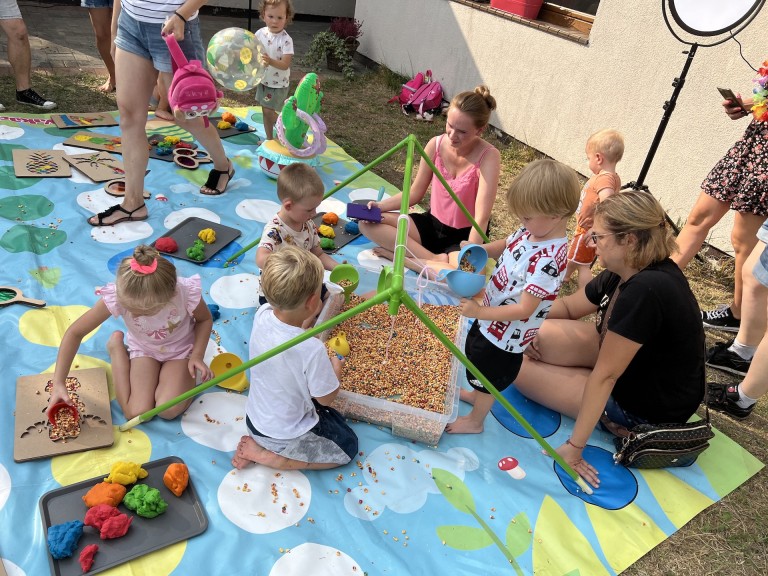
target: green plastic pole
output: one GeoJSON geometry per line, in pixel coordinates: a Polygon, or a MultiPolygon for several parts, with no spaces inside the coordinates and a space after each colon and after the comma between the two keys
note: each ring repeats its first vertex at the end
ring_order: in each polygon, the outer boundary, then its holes
{"type": "Polygon", "coordinates": [[[403,304],[421,320],[428,328],[451,352],[481,383],[494,397],[515,419],[563,469],[579,486],[586,494],[592,494],[592,490],[589,486],[578,474],[527,421],[500,393],[461,351],[434,323],[418,306],[417,304],[406,292],[401,295],[403,304]]]}
{"type": "Polygon", "coordinates": [[[260,242],[261,237],[258,238],[228,258],[224,263],[224,267],[227,267],[231,262],[235,260],[241,255],[247,252],[254,247],[260,242]]]}
{"type": "Polygon", "coordinates": [[[331,189],[324,195],[323,199],[326,199],[359,177],[364,173],[372,169],[390,157],[404,147],[409,139],[414,136],[411,134],[388,151],[383,154],[331,189]]]}
{"type": "Polygon", "coordinates": [[[471,214],[452,189],[443,176],[436,167],[423,148],[418,141],[414,141],[420,155],[425,161],[433,173],[439,180],[443,186],[457,205],[486,243],[490,242],[490,241],[485,232],[479,226],[471,214]]]}
{"type": "Polygon", "coordinates": [[[370,308],[377,304],[382,303],[389,297],[390,290],[386,290],[348,310],[308,330],[286,342],[212,379],[201,384],[158,406],[135,417],[119,426],[119,431],[125,431],[151,419],[158,414],[183,401],[193,397],[207,389],[260,363],[279,354],[297,344],[317,335],[326,330],[333,327],[349,318],[370,308]]]}
{"type": "MultiPolygon", "coordinates": [[[[406,242],[407,244],[409,222],[404,218],[398,218],[397,223],[396,241],[394,249],[393,272],[391,285],[392,293],[389,303],[388,313],[393,316],[397,314],[400,303],[400,295],[403,291],[404,281],[406,242]]],[[[400,215],[407,214],[409,209],[410,189],[413,169],[414,150],[416,139],[411,133],[404,141],[407,145],[400,211],[400,215]]]]}

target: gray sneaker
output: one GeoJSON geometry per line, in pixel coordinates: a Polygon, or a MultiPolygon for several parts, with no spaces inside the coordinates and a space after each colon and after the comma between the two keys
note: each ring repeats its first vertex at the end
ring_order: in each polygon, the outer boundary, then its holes
{"type": "Polygon", "coordinates": [[[16,99],[19,103],[45,110],[51,110],[57,107],[57,105],[54,101],[47,100],[41,96],[32,88],[21,91],[16,91],[16,99]]]}

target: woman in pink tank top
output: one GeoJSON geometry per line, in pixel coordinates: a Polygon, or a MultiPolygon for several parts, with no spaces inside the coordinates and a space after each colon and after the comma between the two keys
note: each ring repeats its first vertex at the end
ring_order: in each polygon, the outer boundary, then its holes
{"type": "MultiPolygon", "coordinates": [[[[489,121],[490,114],[497,105],[486,86],[479,86],[473,91],[463,92],[454,97],[448,110],[445,133],[431,139],[424,149],[443,177],[482,230],[487,230],[496,195],[500,168],[500,155],[498,150],[481,137],[489,121]]],[[[419,204],[431,187],[430,208],[426,213],[412,213],[407,244],[408,256],[423,260],[448,261],[448,252],[457,250],[462,240],[482,244],[484,240],[422,158],[416,177],[411,185],[410,205],[419,204]]],[[[378,206],[384,215],[381,223],[360,222],[360,230],[369,239],[380,246],[373,251],[378,255],[391,258],[395,247],[398,212],[401,202],[401,193],[381,201],[369,203],[369,207],[378,206]]]]}

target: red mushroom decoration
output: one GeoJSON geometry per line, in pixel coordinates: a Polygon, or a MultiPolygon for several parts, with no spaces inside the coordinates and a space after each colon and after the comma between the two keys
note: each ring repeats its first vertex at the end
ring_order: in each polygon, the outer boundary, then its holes
{"type": "Polygon", "coordinates": [[[512,478],[518,480],[523,479],[526,475],[525,471],[519,466],[518,460],[512,457],[504,457],[498,462],[498,466],[500,470],[507,472],[512,478]]]}

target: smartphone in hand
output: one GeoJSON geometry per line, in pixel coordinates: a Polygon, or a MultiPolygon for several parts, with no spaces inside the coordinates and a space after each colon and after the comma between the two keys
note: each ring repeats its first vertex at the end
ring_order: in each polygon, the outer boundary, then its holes
{"type": "Polygon", "coordinates": [[[739,98],[735,94],[731,89],[718,87],[717,89],[723,98],[732,102],[734,106],[742,109],[745,113],[749,114],[750,110],[747,109],[739,98]]]}

